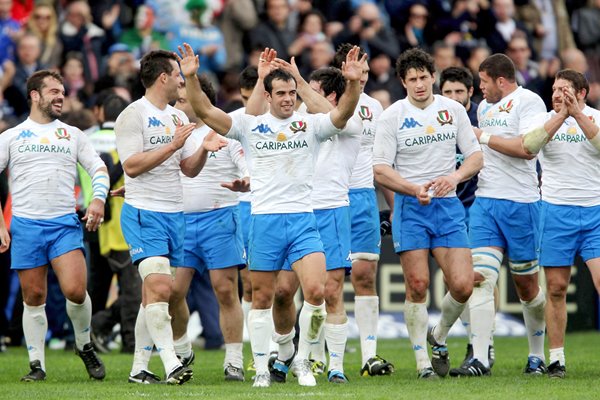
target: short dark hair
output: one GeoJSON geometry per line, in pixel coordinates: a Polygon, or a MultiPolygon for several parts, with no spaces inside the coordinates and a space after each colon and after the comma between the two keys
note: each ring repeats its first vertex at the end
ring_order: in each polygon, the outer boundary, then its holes
{"type": "Polygon", "coordinates": [[[461,67],[448,67],[441,72],[440,77],[440,89],[443,89],[445,82],[458,82],[464,84],[468,91],[473,87],[473,77],[471,72],[467,68],[461,67]]]}
{"type": "Polygon", "coordinates": [[[115,94],[110,94],[112,95],[107,96],[102,103],[104,114],[104,122],[114,122],[122,111],[127,107],[129,103],[121,97],[115,94]]]}
{"type": "Polygon", "coordinates": [[[142,59],[140,63],[140,75],[143,86],[147,89],[147,88],[151,87],[162,73],[172,74],[173,67],[170,61],[172,60],[177,62],[177,58],[173,52],[162,50],[155,50],[146,54],[142,59]]]}
{"type": "Polygon", "coordinates": [[[297,84],[295,78],[289,73],[281,69],[274,69],[265,77],[264,82],[264,86],[266,91],[270,94],[272,94],[272,88],[273,90],[272,82],[277,79],[287,82],[292,81],[297,84]]]}
{"type": "Polygon", "coordinates": [[[49,77],[56,80],[61,84],[63,84],[63,80],[62,76],[58,73],[54,71],[48,70],[39,70],[31,75],[27,80],[26,84],[27,92],[27,100],[30,107],[31,105],[31,97],[30,95],[31,91],[38,91],[41,95],[41,92],[45,85],[44,80],[49,77]]]}
{"type": "Polygon", "coordinates": [[[258,76],[257,67],[253,66],[248,66],[240,73],[239,80],[239,87],[242,89],[253,89],[256,85],[257,79],[258,81],[258,76]]]}
{"type": "Polygon", "coordinates": [[[419,71],[428,71],[432,76],[435,72],[434,60],[431,55],[419,48],[412,48],[402,53],[398,58],[396,64],[396,73],[398,77],[404,80],[408,71],[411,69],[415,69],[419,71]]]}
{"type": "Polygon", "coordinates": [[[479,72],[485,72],[491,79],[495,80],[501,77],[505,78],[510,82],[515,82],[515,67],[513,62],[506,54],[497,53],[492,55],[487,58],[480,64],[479,68],[479,72]]]}
{"type": "Polygon", "coordinates": [[[589,83],[583,74],[571,69],[564,69],[557,72],[555,76],[555,80],[557,79],[561,79],[569,81],[572,85],[576,92],[578,92],[585,88],[586,92],[586,98],[590,90],[589,83]]]}
{"type": "MultiPolygon", "coordinates": [[[[343,43],[337,49],[332,62],[332,66],[336,68],[341,69],[342,67],[342,63],[346,61],[347,54],[355,45],[348,43],[343,43]]],[[[358,57],[359,61],[366,52],[361,48],[360,48],[358,57]]]]}
{"type": "Polygon", "coordinates": [[[346,82],[340,69],[333,67],[325,67],[312,72],[308,80],[319,82],[319,83],[326,97],[333,92],[337,103],[344,92],[346,87],[346,82]]]}
{"type": "Polygon", "coordinates": [[[197,75],[202,91],[205,93],[212,105],[216,105],[216,92],[212,83],[209,79],[205,74],[197,75]]]}

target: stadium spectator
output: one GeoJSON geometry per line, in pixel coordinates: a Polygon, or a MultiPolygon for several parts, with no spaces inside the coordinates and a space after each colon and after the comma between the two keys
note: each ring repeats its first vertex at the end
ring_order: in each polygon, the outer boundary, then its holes
{"type": "Polygon", "coordinates": [[[142,5],[137,8],[134,20],[134,26],[124,31],[118,42],[120,42],[127,45],[133,54],[136,60],[140,60],[146,54],[151,51],[160,49],[167,50],[169,46],[164,34],[154,29],[155,15],[153,8],[147,5],[142,5]]]}
{"type": "Polygon", "coordinates": [[[258,24],[249,34],[252,49],[269,47],[275,50],[280,58],[285,59],[289,59],[288,48],[294,42],[295,34],[291,28],[289,23],[290,7],[287,0],[265,0],[266,18],[262,19],[258,24]]]}
{"type": "Polygon", "coordinates": [[[369,2],[363,2],[356,10],[355,14],[347,23],[342,31],[333,38],[333,42],[336,47],[344,43],[348,43],[359,46],[370,56],[372,52],[383,53],[393,58],[399,54],[399,47],[398,42],[391,28],[384,24],[379,8],[373,3],[369,2]]]}
{"type": "Polygon", "coordinates": [[[405,91],[402,85],[396,77],[394,68],[392,65],[392,59],[387,54],[374,52],[373,53],[369,61],[369,78],[365,85],[365,92],[369,93],[375,91],[384,90],[388,92],[391,101],[394,102],[405,96],[405,91]]]}
{"type": "Polygon", "coordinates": [[[217,22],[223,35],[226,51],[226,63],[224,67],[225,70],[235,69],[240,70],[245,66],[245,57],[243,43],[244,36],[248,34],[251,29],[255,27],[258,22],[258,17],[256,9],[252,0],[226,0],[224,6],[223,11],[219,17],[217,22]]]}
{"type": "Polygon", "coordinates": [[[516,78],[517,84],[541,95],[545,81],[545,71],[540,70],[540,64],[531,59],[532,53],[526,38],[525,34],[518,32],[508,41],[508,45],[506,51],[506,55],[511,59],[515,66],[516,70],[516,78]]]}
{"type": "Polygon", "coordinates": [[[402,19],[400,24],[395,27],[398,36],[399,48],[401,53],[411,48],[418,47],[428,51],[433,42],[432,33],[429,17],[430,17],[428,9],[424,3],[418,1],[409,6],[407,11],[408,19],[402,19]]]}
{"type": "Polygon", "coordinates": [[[17,40],[16,49],[15,72],[12,82],[12,87],[7,88],[7,97],[10,97],[12,105],[18,115],[22,115],[26,113],[28,109],[27,102],[27,80],[33,73],[46,67],[39,62],[39,58],[41,53],[41,47],[39,39],[35,36],[31,34],[24,34],[17,40]]]}
{"type": "MultiPolygon", "coordinates": [[[[492,5],[491,9],[483,11],[479,14],[479,34],[484,38],[492,53],[504,53],[510,40],[517,31],[524,32],[527,36],[527,40],[531,49],[532,43],[531,34],[523,23],[515,19],[515,9],[514,0],[492,0],[492,5]]],[[[537,59],[536,55],[533,59],[537,59]]]]}
{"type": "Polygon", "coordinates": [[[324,32],[325,20],[322,14],[318,11],[312,10],[300,16],[298,31],[294,40],[288,48],[288,53],[290,57],[295,57],[296,64],[301,68],[309,64],[310,60],[310,51],[315,44],[326,40],[326,36],[324,32]]]}
{"type": "Polygon", "coordinates": [[[20,28],[20,23],[13,18],[11,12],[13,5],[13,0],[0,0],[0,65],[2,64],[7,60],[15,61],[15,44],[20,28]]]}
{"type": "Polygon", "coordinates": [[[41,64],[48,66],[50,68],[57,68],[61,65],[63,48],[62,43],[58,36],[59,27],[58,20],[55,9],[48,3],[37,3],[34,7],[25,27],[27,32],[37,36],[41,40],[42,48],[40,59],[41,64]]]}

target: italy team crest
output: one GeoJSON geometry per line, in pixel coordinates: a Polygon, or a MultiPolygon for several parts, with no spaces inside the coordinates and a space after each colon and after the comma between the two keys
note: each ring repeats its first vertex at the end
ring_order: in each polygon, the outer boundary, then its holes
{"type": "Polygon", "coordinates": [[[437,121],[442,125],[451,124],[453,123],[453,119],[448,110],[440,110],[442,111],[438,111],[437,121]]]}
{"type": "Polygon", "coordinates": [[[70,135],[65,128],[57,128],[57,129],[55,132],[56,137],[59,139],[65,139],[69,141],[70,141],[70,135]]]}
{"type": "Polygon", "coordinates": [[[504,104],[499,106],[499,112],[503,112],[510,113],[513,107],[513,101],[512,99],[505,103],[504,104]]]}
{"type": "Polygon", "coordinates": [[[361,106],[359,111],[358,114],[362,121],[363,120],[364,121],[365,120],[372,121],[373,115],[369,108],[366,106],[361,106]]]}
{"type": "Polygon", "coordinates": [[[305,132],[306,132],[307,126],[307,124],[303,121],[295,121],[290,124],[290,130],[294,133],[296,133],[300,131],[305,132]]]}
{"type": "Polygon", "coordinates": [[[179,116],[175,114],[172,114],[172,120],[174,124],[176,127],[183,126],[183,122],[179,116]]]}

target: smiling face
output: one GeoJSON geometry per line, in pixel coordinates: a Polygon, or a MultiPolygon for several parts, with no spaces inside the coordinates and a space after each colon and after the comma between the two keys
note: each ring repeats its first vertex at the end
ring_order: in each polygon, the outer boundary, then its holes
{"type": "Polygon", "coordinates": [[[433,84],[435,80],[432,74],[427,70],[419,70],[412,68],[407,71],[402,82],[407,92],[407,97],[412,104],[418,107],[426,107],[433,99],[433,84]]]}
{"type": "Polygon", "coordinates": [[[164,86],[165,94],[168,99],[168,102],[176,101],[179,97],[178,93],[178,89],[184,85],[184,82],[179,65],[175,60],[169,60],[173,68],[170,74],[164,72],[163,74],[165,78],[163,82],[164,82],[164,86]]]}
{"type": "Polygon", "coordinates": [[[32,108],[37,108],[42,115],[49,120],[53,120],[61,117],[64,99],[65,91],[63,84],[51,77],[45,77],[40,90],[31,92],[32,108]]]}
{"type": "Polygon", "coordinates": [[[272,88],[271,93],[266,92],[266,98],[270,105],[271,114],[281,119],[286,119],[292,116],[294,111],[297,97],[296,84],[294,80],[290,80],[288,81],[280,79],[274,79],[272,82],[272,88]]]}

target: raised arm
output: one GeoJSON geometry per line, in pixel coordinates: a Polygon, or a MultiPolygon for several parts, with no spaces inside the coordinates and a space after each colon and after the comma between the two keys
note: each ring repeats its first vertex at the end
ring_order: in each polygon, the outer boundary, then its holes
{"type": "Polygon", "coordinates": [[[330,116],[333,125],[340,129],[344,128],[347,121],[351,118],[358,103],[361,91],[360,86],[360,80],[363,71],[363,67],[367,57],[366,53],[359,61],[358,57],[360,48],[355,46],[347,53],[346,61],[342,63],[342,73],[347,82],[346,89],[344,93],[341,97],[336,108],[331,111],[330,116]]]}
{"type": "Polygon", "coordinates": [[[257,116],[257,115],[261,115],[267,112],[269,107],[265,99],[265,95],[264,78],[275,68],[273,61],[275,60],[277,53],[274,49],[266,48],[261,52],[257,69],[258,79],[250,97],[249,98],[245,109],[246,114],[257,116]]]}
{"type": "Polygon", "coordinates": [[[179,51],[183,57],[177,56],[181,70],[185,78],[185,82],[188,100],[197,116],[207,125],[219,134],[224,135],[231,129],[232,121],[229,115],[213,105],[201,88],[200,83],[196,75],[199,67],[199,61],[198,56],[194,54],[192,47],[188,44],[184,42],[183,47],[179,47],[179,51]]]}
{"type": "Polygon", "coordinates": [[[273,60],[273,64],[278,68],[286,71],[294,77],[297,83],[297,90],[299,95],[307,106],[307,110],[311,113],[326,113],[330,111],[334,108],[329,101],[314,90],[310,86],[301,75],[295,62],[295,57],[292,57],[290,63],[278,58],[273,60]]]}

